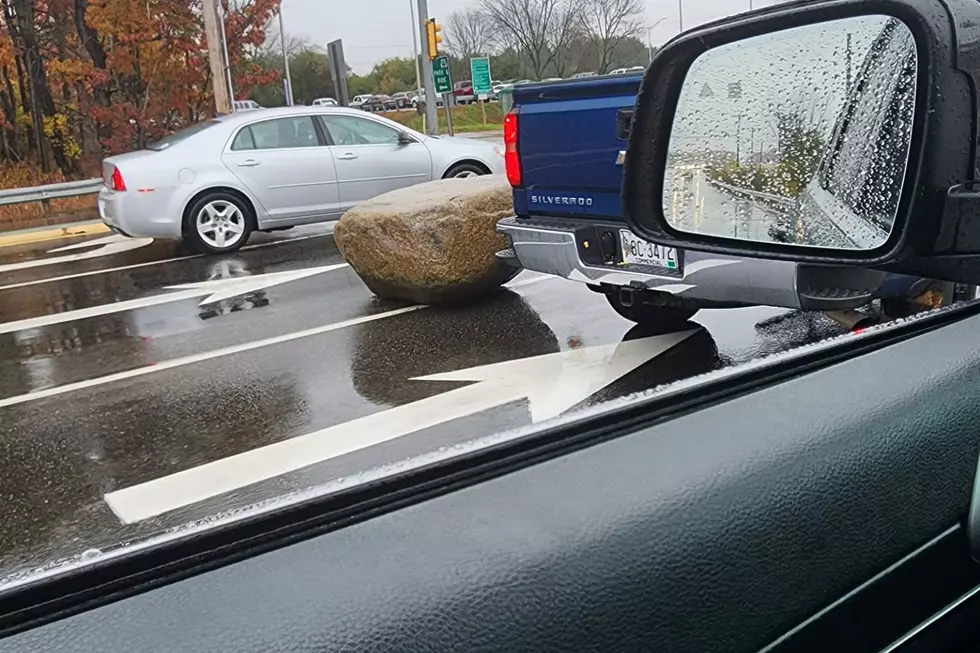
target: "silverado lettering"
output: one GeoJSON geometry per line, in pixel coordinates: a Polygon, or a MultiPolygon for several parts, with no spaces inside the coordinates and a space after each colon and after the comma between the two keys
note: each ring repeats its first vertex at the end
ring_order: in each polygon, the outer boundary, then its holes
{"type": "Polygon", "coordinates": [[[565,197],[553,196],[531,195],[529,200],[533,203],[570,205],[591,206],[594,199],[585,197],[565,197]]]}

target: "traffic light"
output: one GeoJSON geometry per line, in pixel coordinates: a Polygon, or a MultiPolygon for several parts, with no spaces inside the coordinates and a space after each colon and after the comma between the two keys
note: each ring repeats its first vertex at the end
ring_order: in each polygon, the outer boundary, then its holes
{"type": "Polygon", "coordinates": [[[441,34],[442,26],[438,24],[434,18],[431,18],[426,21],[426,34],[428,58],[432,60],[439,56],[439,45],[443,40],[441,34]]]}

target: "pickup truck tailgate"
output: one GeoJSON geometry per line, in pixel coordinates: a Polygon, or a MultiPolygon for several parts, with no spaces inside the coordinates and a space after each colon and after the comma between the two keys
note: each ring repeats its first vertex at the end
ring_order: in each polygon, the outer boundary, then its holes
{"type": "Polygon", "coordinates": [[[621,130],[632,111],[643,75],[618,75],[614,77],[587,78],[573,83],[535,84],[516,87],[514,93],[518,116],[518,150],[522,173],[522,186],[514,190],[515,212],[521,216],[552,215],[601,218],[605,220],[622,221],[620,195],[623,167],[617,163],[618,154],[627,147],[621,130]]]}

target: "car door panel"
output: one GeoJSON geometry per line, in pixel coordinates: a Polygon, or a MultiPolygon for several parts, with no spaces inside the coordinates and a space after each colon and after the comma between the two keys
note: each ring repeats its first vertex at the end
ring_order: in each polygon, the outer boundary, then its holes
{"type": "Polygon", "coordinates": [[[328,148],[319,143],[311,115],[267,120],[247,126],[237,133],[230,147],[223,155],[224,163],[261,203],[270,222],[277,224],[300,224],[324,219],[336,215],[339,209],[339,191],[335,167],[328,148]],[[292,126],[288,142],[280,142],[285,138],[275,126],[292,126]],[[307,129],[301,133],[293,125],[301,122],[307,129]]]}
{"type": "Polygon", "coordinates": [[[398,132],[375,120],[342,114],[321,115],[324,127],[331,137],[331,149],[335,162],[339,183],[340,201],[344,211],[368,199],[393,190],[431,180],[432,176],[431,154],[423,143],[398,144],[398,132]]]}
{"type": "MultiPolygon", "coordinates": [[[[501,452],[486,452],[458,466],[456,483],[426,484],[425,478],[447,479],[448,473],[411,476],[371,495],[347,497],[317,528],[331,531],[275,550],[188,578],[176,567],[170,584],[12,636],[3,642],[11,651],[49,651],[70,640],[73,651],[202,650],[270,651],[281,650],[483,651],[518,650],[715,651],[880,650],[980,583],[963,530],[976,470],[980,421],[980,319],[975,316],[779,382],[723,387],[690,407],[670,396],[628,411],[633,433],[607,440],[616,431],[602,415],[557,429],[498,468],[501,452]]],[[[257,532],[274,532],[275,516],[249,526],[257,532]]],[[[14,604],[0,596],[1,615],[14,604]]],[[[329,499],[309,511],[330,509],[329,499]]]]}

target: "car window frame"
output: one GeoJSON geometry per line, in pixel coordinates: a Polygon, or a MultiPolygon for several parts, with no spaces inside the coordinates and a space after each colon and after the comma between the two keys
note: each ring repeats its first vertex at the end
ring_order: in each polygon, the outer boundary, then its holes
{"type": "MultiPolygon", "coordinates": [[[[831,134],[829,149],[831,153],[819,167],[816,180],[820,188],[857,216],[890,232],[891,224],[885,224],[881,216],[865,207],[851,197],[844,197],[841,191],[847,191],[860,198],[874,181],[869,173],[856,188],[840,187],[841,177],[846,177],[853,162],[847,157],[856,153],[877,153],[888,128],[888,117],[891,112],[895,94],[902,85],[901,78],[888,88],[888,98],[867,92],[868,86],[872,84],[874,76],[877,72],[867,59],[859,70],[856,86],[846,101],[846,114],[839,120],[831,134]],[[882,116],[874,131],[874,142],[862,143],[856,146],[859,150],[845,149],[845,137],[851,125],[868,106],[860,102],[869,100],[882,116]]],[[[894,50],[902,36],[896,23],[891,23],[882,30],[869,50],[869,58],[874,50],[879,50],[878,57],[894,50]]],[[[920,64],[917,51],[914,60],[917,68],[920,64]]],[[[899,178],[899,184],[904,180],[904,166],[899,178]]],[[[885,75],[884,79],[892,80],[891,76],[885,75]]],[[[904,63],[898,69],[906,68],[904,63]]]]}
{"type": "MultiPolygon", "coordinates": [[[[380,121],[367,116],[352,115],[345,113],[322,113],[317,115],[321,120],[316,121],[328,140],[332,146],[341,147],[372,147],[398,145],[400,133],[403,132],[408,133],[404,129],[400,130],[380,121]],[[336,143],[324,120],[331,117],[348,118],[355,121],[360,121],[368,123],[373,123],[379,126],[393,131],[396,137],[395,141],[388,143],[358,143],[349,145],[345,145],[336,143]]],[[[413,136],[413,140],[417,141],[413,136]]]]}
{"type": "MultiPolygon", "coordinates": [[[[227,142],[224,149],[225,153],[266,152],[287,151],[306,150],[323,147],[327,147],[331,144],[329,138],[316,119],[316,113],[303,113],[305,114],[274,116],[253,120],[236,128],[227,142]],[[241,131],[248,129],[249,131],[255,125],[263,123],[286,119],[295,119],[298,118],[308,118],[312,122],[318,145],[308,146],[265,148],[254,147],[250,149],[233,150],[233,146],[241,131]]],[[[254,132],[250,137],[255,145],[254,132]]]]}

